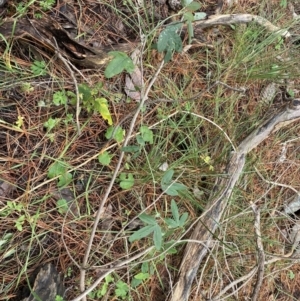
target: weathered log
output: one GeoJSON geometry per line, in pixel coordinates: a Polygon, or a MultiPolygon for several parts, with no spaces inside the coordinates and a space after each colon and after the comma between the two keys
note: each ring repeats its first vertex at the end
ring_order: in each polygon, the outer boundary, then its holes
{"type": "Polygon", "coordinates": [[[114,50],[127,52],[135,49],[137,43],[123,43],[99,48],[86,46],[80,43],[71,37],[67,31],[54,19],[46,16],[43,20],[15,19],[9,18],[4,20],[0,27],[0,35],[6,39],[25,40],[28,42],[28,39],[39,47],[43,47],[54,54],[57,50],[67,59],[68,59],[75,64],[87,68],[99,68],[109,62],[112,57],[109,52],[114,50]],[[60,48],[58,50],[56,45],[60,48]]]}

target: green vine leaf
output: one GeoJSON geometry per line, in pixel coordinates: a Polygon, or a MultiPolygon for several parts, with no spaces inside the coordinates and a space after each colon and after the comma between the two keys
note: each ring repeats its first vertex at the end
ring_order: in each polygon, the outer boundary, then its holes
{"type": "Polygon", "coordinates": [[[166,171],[162,178],[161,183],[161,187],[165,192],[167,194],[171,196],[178,196],[180,191],[181,192],[188,190],[187,189],[187,188],[184,184],[173,182],[172,179],[174,172],[175,171],[171,169],[167,171],[166,171]]]}
{"type": "Polygon", "coordinates": [[[145,223],[146,224],[152,225],[156,225],[157,223],[156,219],[152,216],[148,215],[144,213],[143,213],[139,215],[139,219],[145,223]]]}
{"type": "Polygon", "coordinates": [[[61,161],[57,161],[51,165],[48,171],[47,176],[51,179],[55,177],[58,177],[58,187],[62,187],[68,185],[72,180],[72,174],[68,172],[68,167],[69,167],[67,163],[61,161]]]}
{"type": "Polygon", "coordinates": [[[106,139],[110,139],[112,138],[116,140],[119,144],[123,139],[125,134],[125,130],[124,130],[119,126],[116,127],[110,126],[107,130],[105,134],[106,139]]]}
{"type": "Polygon", "coordinates": [[[135,66],[132,60],[128,56],[126,53],[117,51],[111,51],[113,52],[109,52],[109,55],[113,56],[113,58],[109,63],[106,68],[104,73],[105,77],[110,78],[124,71],[125,70],[129,73],[133,72],[135,68],[135,66]]]}
{"type": "Polygon", "coordinates": [[[200,9],[201,5],[200,3],[193,1],[189,3],[186,7],[186,9],[190,10],[191,11],[195,11],[199,9],[200,9]]]}
{"type": "Polygon", "coordinates": [[[164,59],[165,63],[171,60],[173,52],[175,51],[177,52],[181,52],[182,50],[182,42],[181,38],[178,34],[177,32],[182,26],[182,24],[176,24],[174,25],[170,25],[165,28],[160,34],[158,38],[157,45],[157,50],[160,52],[164,52],[166,53],[164,59]]]}

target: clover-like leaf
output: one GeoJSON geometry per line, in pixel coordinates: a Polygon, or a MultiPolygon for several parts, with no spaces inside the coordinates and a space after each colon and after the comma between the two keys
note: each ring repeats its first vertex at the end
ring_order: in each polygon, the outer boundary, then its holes
{"type": "Polygon", "coordinates": [[[149,144],[153,144],[153,131],[148,128],[150,127],[145,126],[141,126],[140,128],[140,132],[144,142],[148,142],[149,144]]]}
{"type": "Polygon", "coordinates": [[[67,172],[67,167],[66,163],[65,163],[61,161],[57,161],[51,165],[48,171],[48,178],[53,178],[57,176],[59,176],[67,172]]]}
{"type": "Polygon", "coordinates": [[[134,178],[132,174],[131,173],[125,174],[127,173],[121,173],[119,179],[120,177],[120,187],[125,190],[128,189],[130,189],[134,184],[134,178]]]}
{"type": "Polygon", "coordinates": [[[58,212],[63,215],[64,214],[68,211],[68,204],[66,200],[64,199],[59,199],[58,201],[57,199],[56,205],[58,212]]]}
{"type": "Polygon", "coordinates": [[[117,142],[121,142],[123,140],[125,132],[120,126],[117,126],[116,129],[112,126],[110,126],[107,130],[105,134],[105,137],[108,139],[114,138],[117,142]]]}
{"type": "Polygon", "coordinates": [[[72,174],[68,172],[65,173],[59,176],[58,181],[58,187],[62,187],[68,185],[72,180],[72,174]]]}
{"type": "Polygon", "coordinates": [[[58,187],[62,187],[67,185],[71,182],[72,178],[72,174],[67,171],[68,169],[68,164],[62,161],[57,161],[51,165],[49,169],[47,174],[48,178],[52,179],[53,178],[58,177],[58,187]]]}

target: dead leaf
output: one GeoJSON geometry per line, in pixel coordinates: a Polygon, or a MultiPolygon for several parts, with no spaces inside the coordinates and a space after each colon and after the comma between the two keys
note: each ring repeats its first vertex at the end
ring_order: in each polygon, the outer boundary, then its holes
{"type": "MultiPolygon", "coordinates": [[[[106,232],[105,235],[104,240],[107,242],[113,239],[112,234],[109,230],[110,230],[114,222],[112,205],[110,204],[107,206],[102,208],[101,213],[100,215],[101,219],[100,229],[106,232]]],[[[93,215],[96,216],[97,212],[93,215]]]]}
{"type": "Polygon", "coordinates": [[[292,228],[290,232],[288,237],[290,242],[292,245],[292,249],[294,250],[298,247],[300,240],[300,225],[299,220],[292,228]]]}
{"type": "Polygon", "coordinates": [[[284,213],[287,214],[293,214],[300,209],[300,195],[295,195],[295,196],[291,202],[284,207],[284,213]]]}
{"type": "Polygon", "coordinates": [[[114,220],[112,214],[113,216],[113,212],[112,207],[110,204],[105,208],[105,212],[103,214],[101,226],[101,230],[109,230],[111,227],[114,220]]]}
{"type": "Polygon", "coordinates": [[[131,57],[135,65],[135,68],[133,72],[125,77],[125,92],[127,96],[134,100],[138,102],[140,101],[142,97],[142,93],[141,93],[144,86],[143,76],[141,71],[138,67],[137,65],[139,60],[140,55],[140,51],[141,50],[137,49],[132,53],[131,57]]]}
{"type": "Polygon", "coordinates": [[[4,201],[8,196],[12,190],[13,188],[13,186],[9,183],[4,181],[0,181],[0,201],[4,201]]]}
{"type": "Polygon", "coordinates": [[[69,208],[68,213],[69,215],[70,213],[70,218],[77,217],[81,216],[80,215],[79,208],[78,210],[77,204],[75,200],[74,193],[71,189],[67,188],[63,188],[59,190],[52,193],[52,194],[56,199],[57,200],[63,199],[66,200],[67,203],[69,208]]]}

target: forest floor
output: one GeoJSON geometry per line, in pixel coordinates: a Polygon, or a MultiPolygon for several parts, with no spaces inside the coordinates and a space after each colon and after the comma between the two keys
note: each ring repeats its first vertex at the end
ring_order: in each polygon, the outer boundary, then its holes
{"type": "MultiPolygon", "coordinates": [[[[260,124],[289,103],[290,99],[300,97],[300,71],[299,38],[300,2],[287,0],[273,0],[197,1],[174,8],[171,1],[92,0],[82,1],[25,0],[18,3],[10,0],[0,7],[0,243],[0,300],[21,300],[30,294],[29,286],[34,286],[33,276],[45,263],[52,263],[62,275],[66,292],[62,299],[58,295],[56,300],[78,300],[79,293],[95,284],[85,300],[167,300],[177,279],[186,241],[192,232],[189,227],[203,211],[209,199],[217,178],[225,177],[224,168],[233,149],[260,124]],[[257,23],[218,25],[200,29],[191,20],[226,14],[255,14],[290,33],[289,39],[257,23]]],[[[260,210],[260,236],[267,262],[257,300],[300,300],[300,267],[297,246],[300,221],[297,214],[300,209],[300,121],[295,121],[278,130],[247,155],[245,168],[231,196],[207,255],[192,286],[189,300],[247,300],[251,299],[257,274],[242,280],[258,264],[257,239],[254,225],[255,215],[251,207],[254,203],[260,210]],[[293,209],[287,206],[292,201],[293,209]]]]}

